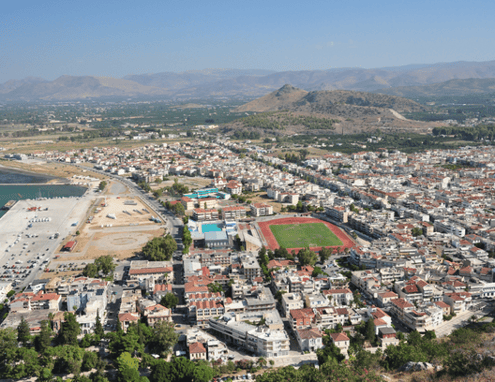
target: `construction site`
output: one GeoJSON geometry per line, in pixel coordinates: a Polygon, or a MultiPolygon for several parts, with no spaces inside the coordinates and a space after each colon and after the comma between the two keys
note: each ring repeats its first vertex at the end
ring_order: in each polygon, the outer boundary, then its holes
{"type": "Polygon", "coordinates": [[[162,222],[139,198],[111,196],[97,198],[89,210],[84,224],[80,225],[77,236],[66,240],[60,247],[57,258],[53,265],[54,269],[64,262],[74,261],[93,260],[101,256],[110,255],[116,259],[124,259],[135,256],[149,240],[165,233],[162,222]],[[70,251],[63,251],[65,245],[77,239],[77,245],[70,251]]]}

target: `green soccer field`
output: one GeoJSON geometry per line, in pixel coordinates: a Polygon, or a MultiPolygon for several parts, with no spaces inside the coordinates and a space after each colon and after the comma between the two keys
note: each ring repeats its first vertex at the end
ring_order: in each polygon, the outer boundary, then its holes
{"type": "Polygon", "coordinates": [[[316,247],[339,246],[343,245],[342,241],[323,223],[309,223],[306,224],[271,225],[270,229],[274,236],[280,246],[287,248],[316,247]]]}

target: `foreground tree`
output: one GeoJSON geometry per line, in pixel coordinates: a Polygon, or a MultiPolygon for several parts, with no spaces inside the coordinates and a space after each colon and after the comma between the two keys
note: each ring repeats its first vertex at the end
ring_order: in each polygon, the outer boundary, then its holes
{"type": "Polygon", "coordinates": [[[23,346],[26,346],[29,342],[31,338],[29,325],[27,321],[26,321],[24,317],[21,317],[21,321],[17,328],[17,340],[23,344],[23,346]]]}
{"type": "Polygon", "coordinates": [[[50,321],[46,320],[42,320],[40,325],[41,329],[40,334],[36,337],[34,342],[36,351],[37,351],[42,354],[50,347],[51,343],[51,337],[52,333],[50,321]]]}
{"type": "Polygon", "coordinates": [[[312,251],[308,248],[304,248],[299,251],[298,256],[299,262],[301,266],[309,265],[313,267],[317,260],[317,255],[312,251]]]}
{"type": "Polygon", "coordinates": [[[94,333],[101,338],[102,338],[104,334],[104,330],[100,319],[99,312],[97,312],[97,314],[95,326],[94,333]]]}
{"type": "Polygon", "coordinates": [[[98,266],[93,263],[89,263],[91,264],[87,264],[83,271],[83,275],[87,277],[94,278],[96,278],[98,275],[98,266]]]}
{"type": "Polygon", "coordinates": [[[159,353],[164,355],[169,353],[173,348],[177,342],[180,335],[175,331],[173,322],[162,321],[155,324],[152,330],[152,338],[153,338],[151,346],[159,353]]]}
{"type": "Polygon", "coordinates": [[[332,249],[330,248],[323,248],[319,251],[320,261],[323,263],[329,259],[331,259],[330,258],[332,254],[332,249]]]}
{"type": "Polygon", "coordinates": [[[163,296],[160,302],[160,304],[170,309],[175,308],[175,306],[179,303],[179,299],[178,298],[175,294],[171,293],[168,293],[164,296],[163,296]]]}
{"type": "Polygon", "coordinates": [[[116,266],[113,261],[113,257],[109,255],[104,255],[106,256],[101,256],[94,261],[96,262],[94,262],[98,269],[98,271],[101,271],[104,275],[108,275],[112,273],[114,270],[116,266]]]}
{"type": "Polygon", "coordinates": [[[143,248],[143,253],[149,260],[154,261],[167,261],[171,259],[173,254],[177,249],[177,243],[169,233],[164,237],[160,237],[154,238],[146,244],[143,248]]]}
{"type": "Polygon", "coordinates": [[[69,312],[64,313],[64,321],[61,326],[57,339],[59,344],[64,345],[70,345],[77,344],[77,338],[81,331],[80,326],[76,319],[75,315],[69,312]]]}

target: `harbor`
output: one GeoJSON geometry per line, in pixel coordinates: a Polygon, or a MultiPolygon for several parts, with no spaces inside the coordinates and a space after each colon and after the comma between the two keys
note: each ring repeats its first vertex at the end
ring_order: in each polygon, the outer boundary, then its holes
{"type": "Polygon", "coordinates": [[[11,208],[15,205],[15,202],[22,200],[36,200],[75,196],[77,197],[82,196],[86,192],[87,188],[73,185],[57,185],[35,184],[14,185],[10,184],[8,185],[0,185],[0,206],[3,206],[0,210],[0,218],[11,208]]]}
{"type": "Polygon", "coordinates": [[[0,266],[2,270],[2,281],[11,281],[16,289],[26,286],[47,268],[55,253],[65,238],[70,237],[77,231],[78,227],[73,225],[74,222],[83,221],[91,204],[94,195],[91,191],[81,196],[74,196],[19,200],[11,200],[13,204],[0,221],[0,266]]]}

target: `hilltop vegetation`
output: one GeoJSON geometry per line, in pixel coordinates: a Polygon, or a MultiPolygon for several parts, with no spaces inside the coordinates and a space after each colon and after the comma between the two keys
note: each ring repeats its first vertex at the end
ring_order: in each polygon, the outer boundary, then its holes
{"type": "Polygon", "coordinates": [[[245,117],[239,120],[244,127],[249,127],[270,130],[284,130],[290,126],[294,127],[299,126],[309,130],[327,129],[332,130],[336,129],[333,125],[339,121],[335,119],[321,118],[313,116],[301,115],[295,115],[287,111],[282,112],[266,112],[245,117]]]}

